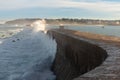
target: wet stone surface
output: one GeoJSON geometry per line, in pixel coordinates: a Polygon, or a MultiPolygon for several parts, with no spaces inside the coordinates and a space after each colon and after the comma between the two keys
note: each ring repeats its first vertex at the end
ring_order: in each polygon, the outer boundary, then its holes
{"type": "Polygon", "coordinates": [[[84,33],[85,32],[80,32],[69,30],[62,30],[60,31],[59,29],[59,32],[61,32],[65,34],[68,34],[73,37],[78,38],[81,40],[86,41],[93,44],[100,46],[102,48],[107,51],[108,56],[104,62],[99,66],[92,70],[78,77],[73,79],[74,80],[120,80],[120,42],[115,42],[118,41],[120,41],[120,38],[117,38],[117,40],[115,40],[113,36],[112,38],[108,36],[108,37],[106,36],[94,34],[84,33]],[[109,41],[112,40],[114,41],[109,41]]]}
{"type": "Polygon", "coordinates": [[[78,76],[80,77],[73,79],[76,80],[120,80],[120,46],[114,45],[114,43],[112,44],[110,44],[106,42],[93,41],[93,40],[86,39],[86,41],[90,42],[91,43],[95,44],[101,47],[107,51],[108,55],[107,59],[103,62],[103,64],[98,67],[97,67],[91,71],[87,73],[83,74],[85,75],[78,76]]]}

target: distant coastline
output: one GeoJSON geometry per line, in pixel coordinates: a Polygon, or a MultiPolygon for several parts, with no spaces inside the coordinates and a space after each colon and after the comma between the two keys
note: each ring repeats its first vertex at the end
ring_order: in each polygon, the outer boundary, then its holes
{"type": "MultiPolygon", "coordinates": [[[[60,19],[45,19],[47,24],[52,25],[61,25],[59,24],[68,25],[76,25],[83,26],[88,25],[86,26],[90,25],[92,25],[95,26],[93,25],[98,26],[109,26],[107,25],[112,26],[120,26],[120,20],[101,20],[87,19],[71,19],[64,18],[60,19]]],[[[37,20],[42,20],[39,18],[35,18],[33,19],[17,19],[8,21],[4,24],[10,24],[17,25],[15,24],[22,25],[28,25],[32,23],[37,20]]]]}

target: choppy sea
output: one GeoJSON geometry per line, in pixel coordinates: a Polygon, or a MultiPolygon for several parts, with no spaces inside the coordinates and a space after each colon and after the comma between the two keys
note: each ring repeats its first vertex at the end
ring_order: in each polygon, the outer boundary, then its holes
{"type": "Polygon", "coordinates": [[[51,66],[55,56],[56,50],[56,41],[52,39],[52,38],[48,36],[44,33],[40,31],[35,32],[37,31],[33,30],[37,28],[31,27],[33,28],[29,27],[12,25],[0,25],[0,80],[55,80],[55,76],[51,70],[51,66]]]}

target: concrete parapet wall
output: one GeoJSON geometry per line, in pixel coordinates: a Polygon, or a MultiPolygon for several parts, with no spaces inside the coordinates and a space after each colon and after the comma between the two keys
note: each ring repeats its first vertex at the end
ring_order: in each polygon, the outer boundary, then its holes
{"type": "Polygon", "coordinates": [[[58,77],[55,79],[60,80],[71,80],[91,70],[98,66],[105,60],[107,56],[107,52],[103,49],[100,47],[95,45],[79,39],[64,33],[61,32],[63,31],[55,30],[50,30],[49,32],[48,30],[48,34],[52,36],[55,40],[56,38],[57,46],[57,50],[56,57],[53,64],[52,69],[56,75],[58,77]]]}

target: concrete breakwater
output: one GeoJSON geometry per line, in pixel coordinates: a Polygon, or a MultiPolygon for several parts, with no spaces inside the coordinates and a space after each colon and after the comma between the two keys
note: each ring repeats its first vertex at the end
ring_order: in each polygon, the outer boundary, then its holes
{"type": "Polygon", "coordinates": [[[55,79],[60,80],[72,80],[77,77],[87,72],[88,72],[98,66],[102,64],[101,63],[105,60],[107,56],[107,52],[105,50],[98,46],[87,42],[76,37],[63,32],[62,31],[62,30],[57,29],[59,30],[49,30],[48,33],[50,35],[55,39],[56,39],[57,45],[57,50],[56,57],[53,64],[52,69],[55,74],[58,77],[55,79]]]}

